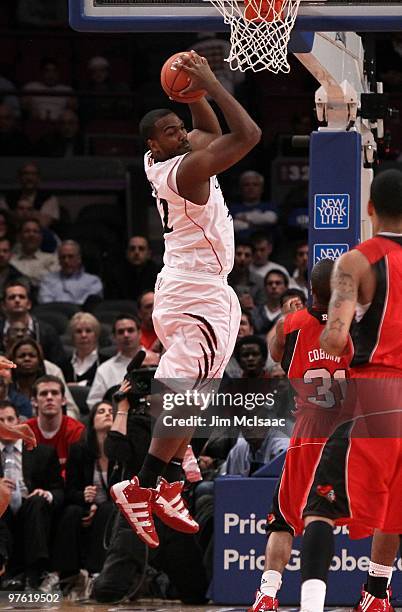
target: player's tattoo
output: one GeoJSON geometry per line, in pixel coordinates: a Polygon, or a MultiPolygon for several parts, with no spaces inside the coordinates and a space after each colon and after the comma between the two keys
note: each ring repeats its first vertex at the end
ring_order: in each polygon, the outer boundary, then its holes
{"type": "Polygon", "coordinates": [[[328,331],[334,331],[341,332],[344,326],[345,326],[345,322],[344,322],[339,318],[337,318],[329,324],[329,327],[328,331]]]}
{"type": "Polygon", "coordinates": [[[357,294],[357,285],[355,280],[351,274],[344,271],[341,265],[338,265],[333,280],[333,288],[332,305],[337,308],[341,307],[343,301],[355,301],[357,294]]]}

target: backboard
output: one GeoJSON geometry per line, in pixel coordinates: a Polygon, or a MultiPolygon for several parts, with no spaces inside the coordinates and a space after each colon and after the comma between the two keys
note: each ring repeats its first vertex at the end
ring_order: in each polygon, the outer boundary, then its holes
{"type": "MultiPolygon", "coordinates": [[[[226,31],[228,28],[216,9],[205,0],[69,0],[70,26],[79,31],[117,32],[186,31],[226,31]]],[[[385,0],[306,0],[302,0],[295,28],[299,30],[310,31],[395,31],[402,30],[402,2],[385,0]]]]}

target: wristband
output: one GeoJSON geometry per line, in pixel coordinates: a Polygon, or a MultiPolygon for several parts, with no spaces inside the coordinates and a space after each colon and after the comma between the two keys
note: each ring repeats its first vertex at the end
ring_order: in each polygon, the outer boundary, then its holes
{"type": "Polygon", "coordinates": [[[117,411],[116,414],[117,415],[123,415],[128,416],[128,412],[121,411],[117,411]]]}

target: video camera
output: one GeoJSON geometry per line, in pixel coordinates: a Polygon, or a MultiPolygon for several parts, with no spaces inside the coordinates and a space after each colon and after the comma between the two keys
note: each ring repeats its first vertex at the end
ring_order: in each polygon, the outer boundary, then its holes
{"type": "Polygon", "coordinates": [[[127,393],[125,393],[118,391],[113,395],[113,399],[118,402],[125,398],[128,399],[130,406],[130,410],[140,411],[144,411],[147,406],[147,402],[146,397],[152,393],[151,387],[156,369],[156,367],[147,367],[141,368],[141,365],[146,355],[145,351],[141,349],[134,357],[128,365],[124,379],[130,382],[131,386],[131,390],[127,393]]]}

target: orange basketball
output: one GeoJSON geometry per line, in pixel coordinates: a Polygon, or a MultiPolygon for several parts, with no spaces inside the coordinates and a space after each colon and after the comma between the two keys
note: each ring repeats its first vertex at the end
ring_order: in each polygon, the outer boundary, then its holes
{"type": "Polygon", "coordinates": [[[178,102],[186,103],[190,103],[198,101],[206,94],[206,91],[202,89],[190,92],[181,96],[177,95],[190,84],[191,79],[188,73],[178,64],[172,66],[173,62],[186,52],[181,52],[173,55],[164,63],[161,72],[161,85],[166,94],[172,99],[178,102]]]}

